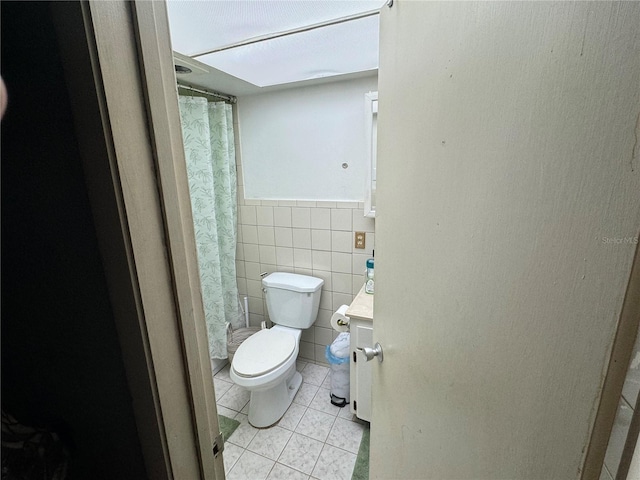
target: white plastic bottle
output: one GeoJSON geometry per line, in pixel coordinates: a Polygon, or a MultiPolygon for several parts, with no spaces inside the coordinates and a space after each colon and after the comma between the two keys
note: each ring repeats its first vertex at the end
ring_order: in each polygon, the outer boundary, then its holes
{"type": "Polygon", "coordinates": [[[375,259],[371,258],[367,260],[366,265],[367,269],[366,270],[366,275],[365,292],[368,294],[374,294],[374,260],[375,259]]]}

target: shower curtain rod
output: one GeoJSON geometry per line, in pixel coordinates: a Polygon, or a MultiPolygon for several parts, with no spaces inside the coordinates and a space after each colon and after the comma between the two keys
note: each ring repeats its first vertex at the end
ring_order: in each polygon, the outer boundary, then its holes
{"type": "Polygon", "coordinates": [[[235,96],[223,94],[215,92],[205,90],[189,86],[188,85],[178,84],[178,88],[180,88],[196,92],[202,94],[211,96],[219,98],[232,104],[237,103],[237,99],[235,96]]]}

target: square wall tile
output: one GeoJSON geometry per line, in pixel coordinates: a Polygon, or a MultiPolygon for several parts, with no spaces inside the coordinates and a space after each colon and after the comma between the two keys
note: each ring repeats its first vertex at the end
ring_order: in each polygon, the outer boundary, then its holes
{"type": "Polygon", "coordinates": [[[244,225],[244,223],[241,227],[242,231],[243,243],[248,244],[259,244],[258,238],[257,227],[254,225],[244,225]]]}
{"type": "Polygon", "coordinates": [[[332,271],[339,273],[352,273],[352,261],[351,254],[346,253],[332,252],[332,271]]]}
{"type": "Polygon", "coordinates": [[[263,306],[263,302],[262,298],[252,297],[254,296],[249,296],[248,299],[249,307],[249,311],[252,313],[262,315],[264,314],[263,306]]]}
{"type": "Polygon", "coordinates": [[[331,236],[332,232],[329,230],[317,230],[313,229],[315,230],[311,230],[311,248],[316,250],[331,251],[331,236]]]}
{"type": "Polygon", "coordinates": [[[301,341],[312,343],[315,343],[315,330],[313,326],[310,328],[302,330],[301,337],[301,341]]]}
{"type": "Polygon", "coordinates": [[[352,256],[352,273],[356,275],[361,274],[364,276],[366,269],[366,263],[367,259],[371,258],[371,255],[364,253],[354,253],[352,256]]]}
{"type": "Polygon", "coordinates": [[[257,244],[250,244],[244,243],[244,260],[252,262],[259,262],[259,249],[257,244]]]}
{"type": "Polygon", "coordinates": [[[311,250],[307,249],[303,249],[293,248],[294,256],[294,267],[306,269],[312,269],[312,259],[311,250]]]}
{"type": "Polygon", "coordinates": [[[261,323],[261,322],[265,320],[265,317],[263,315],[252,313],[250,312],[249,316],[250,320],[250,326],[259,327],[260,327],[261,323]]]}
{"type": "Polygon", "coordinates": [[[336,252],[340,252],[351,253],[356,241],[352,241],[354,236],[353,232],[341,231],[335,231],[335,230],[330,233],[332,233],[332,238],[331,243],[332,247],[332,251],[336,252]]]}
{"type": "Polygon", "coordinates": [[[285,247],[276,247],[276,265],[279,267],[283,266],[284,267],[293,267],[294,265],[293,248],[285,247]]]}
{"type": "Polygon", "coordinates": [[[274,226],[274,218],[273,207],[267,206],[260,206],[256,208],[256,215],[257,225],[270,226],[274,226]]]}
{"type": "Polygon", "coordinates": [[[268,206],[275,207],[279,206],[279,205],[278,201],[272,200],[264,200],[261,202],[262,206],[268,206]]]}
{"type": "Polygon", "coordinates": [[[270,226],[257,226],[258,240],[259,245],[275,245],[274,227],[270,226]]]}
{"type": "Polygon", "coordinates": [[[352,294],[352,275],[343,273],[332,273],[332,291],[339,293],[352,294]]]}
{"type": "Polygon", "coordinates": [[[352,274],[352,294],[357,295],[360,291],[364,285],[365,281],[364,275],[358,275],[352,274]]]}
{"type": "Polygon", "coordinates": [[[236,260],[235,265],[236,263],[236,276],[240,278],[246,278],[245,263],[243,260],[236,260]]]}
{"type": "Polygon", "coordinates": [[[297,205],[296,201],[288,200],[279,200],[278,203],[279,206],[288,207],[294,207],[297,205]]]}
{"type": "Polygon", "coordinates": [[[336,311],[333,308],[333,303],[332,292],[328,291],[323,291],[320,301],[319,308],[323,309],[327,309],[332,311],[336,311]]]}
{"type": "Polygon", "coordinates": [[[317,326],[313,326],[315,339],[314,343],[325,346],[332,343],[332,329],[317,326]]]}
{"type": "Polygon", "coordinates": [[[331,252],[326,251],[322,251],[312,250],[312,268],[316,270],[331,271],[331,252]]]}
{"type": "Polygon", "coordinates": [[[293,228],[292,234],[293,238],[293,244],[294,248],[311,249],[312,246],[311,241],[311,231],[307,228],[293,228]]]}
{"type": "MultiPolygon", "coordinates": [[[[326,281],[322,288],[319,308],[319,312],[323,307],[323,305],[327,305],[329,309],[332,305],[332,293],[333,293],[330,289],[329,291],[330,285],[328,287],[326,281]],[[324,298],[325,302],[322,302],[324,298]]],[[[313,275],[317,276],[318,271],[315,271],[313,275]]]]}
{"type": "Polygon", "coordinates": [[[242,224],[256,225],[256,206],[239,206],[239,222],[242,224]]]}
{"type": "Polygon", "coordinates": [[[260,263],[263,264],[277,264],[276,247],[267,245],[259,245],[260,263]]]}
{"type": "Polygon", "coordinates": [[[315,351],[314,348],[314,344],[310,342],[306,342],[302,341],[300,342],[299,355],[299,356],[308,360],[314,360],[315,351]]]}
{"type": "Polygon", "coordinates": [[[256,262],[245,262],[245,266],[246,278],[252,280],[260,280],[260,264],[256,262]]]}
{"type": "MultiPolygon", "coordinates": [[[[261,274],[264,273],[269,274],[278,271],[277,267],[274,260],[274,263],[265,263],[261,262],[260,265],[261,274]]],[[[273,248],[275,252],[275,248],[274,247],[270,247],[268,248],[273,248]]],[[[275,253],[274,254],[274,259],[275,257],[275,253]]]]}
{"type": "Polygon", "coordinates": [[[326,343],[328,344],[315,344],[315,362],[318,364],[325,366],[329,366],[328,362],[326,359],[326,345],[332,343],[330,342],[326,343]]]}
{"type": "Polygon", "coordinates": [[[304,207],[295,207],[291,209],[292,217],[292,226],[295,228],[310,228],[310,208],[304,207]]]}
{"type": "Polygon", "coordinates": [[[311,229],[328,230],[331,228],[331,210],[328,208],[313,208],[310,213],[311,217],[311,229]]]}
{"type": "Polygon", "coordinates": [[[260,280],[257,280],[247,279],[247,292],[249,296],[257,297],[258,298],[262,298],[262,285],[260,280]]]}
{"type": "Polygon", "coordinates": [[[343,305],[350,305],[353,300],[354,296],[353,294],[346,294],[333,292],[335,293],[332,293],[333,309],[335,311],[343,305]]]}
{"type": "Polygon", "coordinates": [[[331,229],[334,230],[348,231],[352,231],[352,213],[350,209],[331,209],[331,229]]]}
{"type": "Polygon", "coordinates": [[[331,316],[333,315],[333,311],[331,310],[320,308],[314,325],[317,326],[327,328],[332,328],[331,323],[331,316]]]}
{"type": "Polygon", "coordinates": [[[291,207],[274,207],[274,226],[279,227],[292,227],[291,212],[291,207]]]}
{"type": "Polygon", "coordinates": [[[282,247],[293,247],[293,243],[292,228],[286,227],[274,227],[275,241],[275,245],[282,247]]]}
{"type": "Polygon", "coordinates": [[[332,292],[331,279],[331,271],[313,269],[313,276],[321,279],[325,282],[322,287],[322,294],[325,294],[325,292],[332,292]]]}
{"type": "Polygon", "coordinates": [[[246,278],[238,278],[237,281],[237,286],[239,295],[242,296],[247,295],[247,287],[246,278]]]}

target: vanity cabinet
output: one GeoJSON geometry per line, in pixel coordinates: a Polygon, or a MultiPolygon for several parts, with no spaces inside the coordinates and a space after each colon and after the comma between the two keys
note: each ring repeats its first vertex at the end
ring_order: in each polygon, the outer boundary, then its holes
{"type": "Polygon", "coordinates": [[[350,320],[350,408],[352,413],[362,420],[370,421],[372,399],[371,394],[372,362],[367,362],[363,354],[359,349],[373,346],[373,295],[366,294],[363,287],[350,306],[346,313],[350,320]]]}

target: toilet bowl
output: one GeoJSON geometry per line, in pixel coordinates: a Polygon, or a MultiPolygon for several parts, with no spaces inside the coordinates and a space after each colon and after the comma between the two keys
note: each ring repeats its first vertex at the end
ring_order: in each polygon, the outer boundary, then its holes
{"type": "Polygon", "coordinates": [[[262,428],[270,426],[277,422],[284,414],[292,402],[302,382],[301,374],[296,371],[296,361],[299,350],[299,341],[302,331],[276,325],[272,328],[262,330],[253,335],[240,345],[234,357],[230,371],[230,377],[236,384],[245,388],[251,392],[251,397],[249,407],[249,423],[255,427],[262,428]]]}
{"type": "Polygon", "coordinates": [[[239,346],[233,358],[230,370],[230,376],[233,382],[251,392],[248,419],[250,424],[258,428],[268,427],[276,423],[284,414],[292,402],[302,382],[301,374],[295,370],[302,330],[311,326],[316,319],[323,280],[313,277],[295,274],[276,272],[264,278],[263,283],[269,317],[275,325],[271,328],[261,330],[250,337],[239,346]]]}

